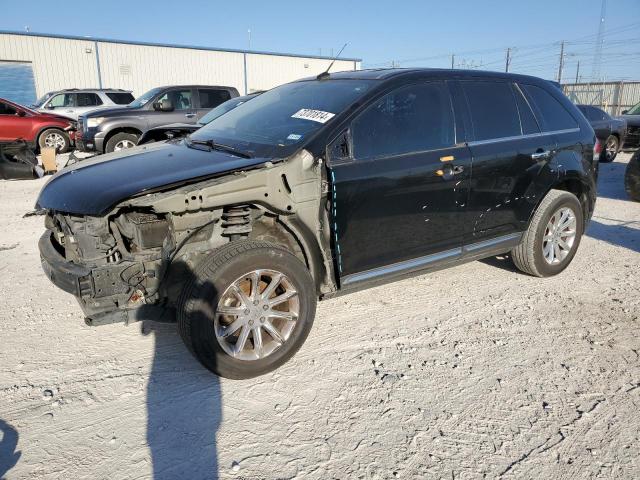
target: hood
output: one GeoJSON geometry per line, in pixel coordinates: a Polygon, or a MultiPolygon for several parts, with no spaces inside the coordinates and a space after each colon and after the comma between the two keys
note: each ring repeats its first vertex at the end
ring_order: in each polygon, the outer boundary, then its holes
{"type": "Polygon", "coordinates": [[[622,116],[614,117],[621,120],[624,120],[627,124],[627,126],[640,126],[640,115],[620,115],[622,116]]]}
{"type": "Polygon", "coordinates": [[[190,148],[181,143],[155,143],[100,156],[95,159],[83,161],[56,173],[43,188],[37,200],[36,207],[68,213],[86,215],[101,215],[120,202],[150,190],[193,182],[227,172],[254,167],[273,159],[261,158],[240,158],[224,152],[203,150],[190,148]]]}
{"type": "Polygon", "coordinates": [[[83,116],[85,117],[114,117],[118,116],[134,114],[142,109],[142,107],[137,107],[135,108],[126,106],[124,107],[110,108],[104,109],[100,109],[89,112],[83,116]]]}
{"type": "Polygon", "coordinates": [[[40,111],[36,111],[36,116],[42,118],[66,122],[75,122],[72,118],[61,115],[45,112],[40,111]]]}

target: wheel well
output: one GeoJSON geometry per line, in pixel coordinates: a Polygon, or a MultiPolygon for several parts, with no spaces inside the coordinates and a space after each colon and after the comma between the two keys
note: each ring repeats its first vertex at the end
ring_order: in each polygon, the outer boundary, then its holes
{"type": "Polygon", "coordinates": [[[579,200],[583,210],[583,217],[585,220],[585,226],[588,219],[589,213],[589,209],[588,200],[583,184],[579,180],[575,179],[568,179],[552,187],[553,189],[566,191],[575,195],[579,200]]]}
{"type": "Polygon", "coordinates": [[[141,131],[135,128],[131,127],[122,127],[111,130],[107,135],[104,140],[103,148],[106,152],[106,146],[109,140],[115,135],[119,133],[126,133],[133,134],[139,137],[142,133],[141,131]]]}

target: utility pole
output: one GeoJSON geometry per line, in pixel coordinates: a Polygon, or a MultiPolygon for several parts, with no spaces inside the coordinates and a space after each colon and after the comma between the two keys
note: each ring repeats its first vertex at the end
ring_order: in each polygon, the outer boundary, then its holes
{"type": "Polygon", "coordinates": [[[251,29],[249,29],[247,30],[248,36],[248,50],[252,49],[251,48],[251,29]]]}
{"type": "Polygon", "coordinates": [[[565,43],[563,40],[561,43],[560,57],[558,73],[557,79],[558,83],[561,83],[562,79],[563,66],[564,62],[564,49],[565,43]]]}
{"type": "Polygon", "coordinates": [[[506,55],[506,59],[505,72],[508,73],[509,71],[510,64],[511,60],[511,48],[507,48],[506,55]]]}
{"type": "Polygon", "coordinates": [[[602,59],[602,51],[604,40],[604,31],[606,14],[607,0],[602,0],[600,17],[599,21],[599,25],[595,49],[592,70],[592,80],[598,81],[602,80],[600,78],[602,59]]]}
{"type": "Polygon", "coordinates": [[[451,69],[454,69],[455,67],[455,56],[453,53],[451,56],[451,69]]]}
{"type": "Polygon", "coordinates": [[[580,66],[580,62],[578,59],[576,69],[576,75],[575,82],[576,84],[579,83],[579,76],[580,66]]]}

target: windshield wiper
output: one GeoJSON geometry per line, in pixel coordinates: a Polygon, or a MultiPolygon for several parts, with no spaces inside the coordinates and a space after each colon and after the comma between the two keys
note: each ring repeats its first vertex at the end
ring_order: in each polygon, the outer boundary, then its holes
{"type": "Polygon", "coordinates": [[[212,150],[224,151],[240,157],[248,159],[253,157],[248,153],[231,146],[215,142],[214,140],[197,140],[187,139],[187,145],[202,145],[208,147],[212,150]]]}

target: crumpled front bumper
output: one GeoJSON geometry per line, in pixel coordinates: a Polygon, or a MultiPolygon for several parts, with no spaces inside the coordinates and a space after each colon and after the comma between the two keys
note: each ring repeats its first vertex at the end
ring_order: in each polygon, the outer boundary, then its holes
{"type": "Polygon", "coordinates": [[[39,241],[39,246],[42,268],[49,279],[59,288],[66,292],[70,293],[79,298],[86,295],[91,292],[91,270],[67,261],[55,248],[52,242],[51,235],[51,231],[47,230],[41,237],[39,241]]]}

